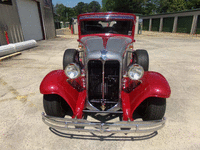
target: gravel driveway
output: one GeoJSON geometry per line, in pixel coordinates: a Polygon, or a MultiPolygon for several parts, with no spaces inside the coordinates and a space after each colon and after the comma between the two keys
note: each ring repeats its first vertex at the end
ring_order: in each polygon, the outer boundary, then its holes
{"type": "Polygon", "coordinates": [[[11,150],[9,149],[18,150],[30,149],[53,150],[87,150],[136,150],[140,149],[151,150],[196,150],[200,149],[200,64],[200,38],[192,36],[185,36],[148,32],[144,32],[136,37],[135,49],[147,49],[150,57],[150,70],[159,72],[165,76],[171,87],[172,92],[171,96],[167,101],[167,108],[166,115],[167,119],[166,126],[156,133],[142,134],[130,134],[126,135],[122,134],[104,135],[98,134],[69,132],[63,133],[55,132],[47,127],[41,120],[41,114],[43,111],[42,96],[39,91],[39,86],[41,81],[48,72],[58,69],[62,69],[62,57],[65,49],[70,48],[78,48],[77,36],[66,35],[50,40],[38,42],[38,47],[23,51],[21,55],[0,62],[0,139],[0,150],[11,150]]]}

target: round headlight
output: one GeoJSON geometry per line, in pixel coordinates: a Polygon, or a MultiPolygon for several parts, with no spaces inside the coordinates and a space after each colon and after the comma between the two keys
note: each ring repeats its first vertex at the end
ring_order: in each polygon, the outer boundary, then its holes
{"type": "Polygon", "coordinates": [[[70,79],[74,79],[80,76],[80,68],[77,64],[73,63],[68,65],[67,65],[65,69],[65,72],[66,76],[70,78],[70,79]]]}
{"type": "Polygon", "coordinates": [[[144,74],[144,70],[143,67],[137,64],[134,64],[130,66],[128,71],[128,75],[130,79],[135,80],[140,80],[138,79],[142,78],[143,74],[144,74]]]}

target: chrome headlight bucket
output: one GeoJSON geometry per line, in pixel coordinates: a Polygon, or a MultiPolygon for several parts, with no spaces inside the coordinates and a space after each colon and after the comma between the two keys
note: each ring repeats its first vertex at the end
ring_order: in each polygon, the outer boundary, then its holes
{"type": "Polygon", "coordinates": [[[70,79],[74,79],[80,76],[80,66],[74,63],[70,63],[72,64],[67,65],[65,69],[65,72],[66,76],[70,78],[70,79]]]}
{"type": "Polygon", "coordinates": [[[143,67],[137,64],[134,64],[130,66],[128,70],[128,77],[133,80],[137,80],[141,79],[144,73],[144,71],[143,67]]]}

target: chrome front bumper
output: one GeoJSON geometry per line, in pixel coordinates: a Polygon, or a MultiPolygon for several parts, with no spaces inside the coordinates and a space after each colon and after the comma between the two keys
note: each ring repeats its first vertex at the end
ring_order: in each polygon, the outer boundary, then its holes
{"type": "Polygon", "coordinates": [[[95,122],[91,122],[84,119],[80,119],[62,118],[49,116],[44,113],[42,113],[42,119],[45,124],[55,129],[60,130],[76,131],[83,132],[102,133],[140,133],[153,132],[158,130],[164,127],[166,119],[165,116],[162,120],[150,121],[125,121],[111,122],[105,123],[95,122]]]}

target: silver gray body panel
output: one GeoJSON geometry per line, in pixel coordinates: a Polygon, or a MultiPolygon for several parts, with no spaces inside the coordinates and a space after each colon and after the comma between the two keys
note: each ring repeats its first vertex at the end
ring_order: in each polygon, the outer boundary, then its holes
{"type": "MultiPolygon", "coordinates": [[[[119,61],[120,65],[120,72],[119,81],[122,79],[123,73],[127,66],[126,59],[124,59],[126,54],[126,48],[132,41],[132,39],[127,37],[118,36],[110,37],[107,41],[106,47],[104,44],[103,39],[104,38],[97,36],[89,36],[81,38],[81,42],[84,44],[85,48],[84,60],[86,75],[86,88],[88,92],[88,74],[87,65],[90,60],[98,60],[102,61],[103,67],[103,71],[104,69],[104,65],[106,61],[111,60],[115,60],[119,61]],[[101,56],[105,53],[106,57],[101,56]]],[[[87,108],[90,110],[98,110],[88,101],[88,97],[87,96],[86,104],[86,108],[87,108]]],[[[119,105],[121,100],[119,100],[118,104],[112,108],[111,109],[110,111],[114,110],[116,111],[120,109],[121,109],[121,105],[119,105]]],[[[121,99],[121,83],[122,85],[121,81],[119,84],[119,99],[121,99]]],[[[104,84],[104,75],[102,81],[103,81],[102,88],[103,90],[104,84]]],[[[102,91],[102,96],[104,100],[104,91],[102,91]]],[[[100,114],[103,115],[108,115],[106,114],[100,114]]],[[[103,73],[102,73],[103,75],[105,74],[103,73]]]]}
{"type": "Polygon", "coordinates": [[[87,62],[90,60],[101,60],[101,51],[105,49],[107,52],[107,59],[104,61],[109,60],[117,60],[121,63],[123,60],[123,55],[126,51],[126,49],[127,45],[131,43],[132,41],[133,40],[127,37],[123,37],[119,36],[111,37],[108,39],[106,47],[103,46],[103,41],[102,37],[94,36],[88,36],[83,38],[82,37],[81,41],[84,45],[86,49],[85,52],[85,61],[87,62]]]}

